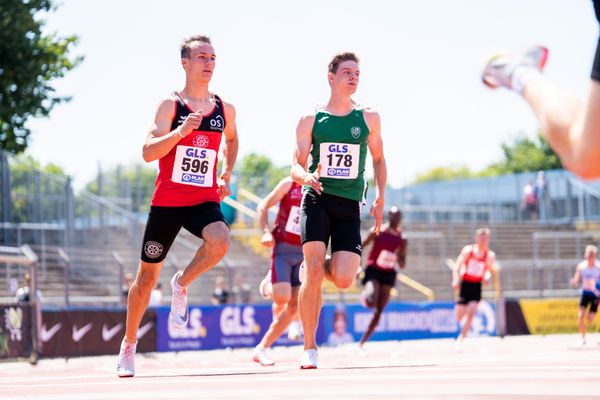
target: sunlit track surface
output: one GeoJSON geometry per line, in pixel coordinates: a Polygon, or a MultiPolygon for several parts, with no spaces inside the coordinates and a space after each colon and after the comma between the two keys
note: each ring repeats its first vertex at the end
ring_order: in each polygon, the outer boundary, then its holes
{"type": "Polygon", "coordinates": [[[367,354],[360,357],[355,346],[320,349],[318,370],[300,370],[297,361],[301,347],[276,348],[272,354],[277,363],[274,367],[263,367],[251,362],[251,349],[153,354],[136,358],[137,376],[131,379],[119,379],[115,374],[116,356],[82,358],[67,360],[42,360],[35,368],[24,362],[0,364],[0,398],[52,400],[89,399],[131,400],[168,399],[393,399],[403,398],[420,399],[438,398],[451,399],[600,399],[600,335],[589,335],[588,344],[582,348],[575,347],[578,337],[574,335],[532,336],[466,339],[461,352],[456,352],[452,340],[431,340],[396,342],[373,342],[366,345],[367,354]]]}

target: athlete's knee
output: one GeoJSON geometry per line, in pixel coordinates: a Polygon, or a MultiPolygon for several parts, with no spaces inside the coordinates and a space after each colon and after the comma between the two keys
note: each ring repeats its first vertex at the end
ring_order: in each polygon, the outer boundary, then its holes
{"type": "Polygon", "coordinates": [[[158,275],[150,271],[142,270],[139,271],[135,280],[131,287],[137,288],[140,292],[144,293],[148,293],[155,287],[158,280],[158,275]]]}
{"type": "Polygon", "coordinates": [[[225,230],[216,230],[211,233],[204,238],[206,244],[211,252],[224,255],[229,249],[231,244],[230,234],[228,230],[224,229],[225,230]]]}
{"type": "Polygon", "coordinates": [[[297,313],[298,307],[298,302],[297,297],[295,298],[291,298],[287,303],[286,312],[291,315],[295,315],[297,313]]]}
{"type": "Polygon", "coordinates": [[[346,289],[352,286],[354,282],[354,276],[348,275],[341,275],[339,276],[335,276],[334,278],[334,282],[337,288],[344,289],[346,289]]]}
{"type": "Polygon", "coordinates": [[[289,292],[273,290],[272,297],[273,302],[280,306],[283,305],[287,304],[290,300],[291,299],[291,295],[289,292]]]}
{"type": "Polygon", "coordinates": [[[324,264],[323,260],[316,257],[314,257],[306,260],[305,269],[305,279],[309,281],[322,281],[325,276],[324,264]]]}

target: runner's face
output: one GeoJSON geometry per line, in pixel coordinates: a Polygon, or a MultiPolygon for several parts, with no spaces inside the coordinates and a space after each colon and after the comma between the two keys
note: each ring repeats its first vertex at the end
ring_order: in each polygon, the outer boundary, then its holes
{"type": "Polygon", "coordinates": [[[334,74],[330,74],[330,80],[332,87],[337,90],[340,90],[345,93],[351,95],[356,92],[359,81],[360,70],[358,64],[353,61],[345,61],[339,64],[337,72],[334,74]]]}
{"type": "Polygon", "coordinates": [[[214,71],[216,57],[214,49],[210,44],[197,42],[191,45],[189,58],[182,59],[184,67],[187,73],[194,77],[196,77],[203,81],[210,81],[211,78],[214,71]]]}
{"type": "Polygon", "coordinates": [[[482,247],[487,248],[487,247],[489,244],[490,238],[487,234],[483,233],[479,233],[481,234],[476,235],[476,242],[479,247],[482,247]]]}
{"type": "Polygon", "coordinates": [[[591,250],[588,254],[587,259],[589,264],[591,264],[595,263],[596,259],[596,253],[595,253],[592,251],[591,250]]]}

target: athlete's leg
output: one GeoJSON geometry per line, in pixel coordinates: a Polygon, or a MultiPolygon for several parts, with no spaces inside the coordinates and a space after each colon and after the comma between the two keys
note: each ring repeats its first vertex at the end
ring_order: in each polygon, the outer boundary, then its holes
{"type": "Polygon", "coordinates": [[[125,337],[125,342],[133,344],[137,342],[137,332],[145,311],[149,305],[151,291],[157,284],[164,262],[164,260],[158,263],[151,263],[140,261],[136,278],[129,290],[127,305],[127,311],[125,337]]]}
{"type": "Polygon", "coordinates": [[[464,339],[467,335],[469,331],[474,317],[477,311],[478,306],[479,302],[477,301],[470,301],[466,306],[466,314],[463,325],[461,331],[459,335],[459,339],[464,339]]]}
{"type": "Polygon", "coordinates": [[[365,284],[361,296],[364,300],[365,305],[370,308],[374,308],[378,302],[379,289],[380,283],[370,278],[365,284]]]}
{"type": "Polygon", "coordinates": [[[332,253],[329,271],[332,277],[332,280],[336,287],[343,289],[349,288],[354,283],[358,269],[360,265],[361,257],[359,254],[353,252],[341,250],[332,253]]]}
{"type": "Polygon", "coordinates": [[[391,288],[393,287],[389,285],[378,284],[378,290],[377,301],[373,315],[371,321],[367,330],[359,342],[361,347],[369,338],[372,334],[376,328],[379,322],[382,313],[389,300],[391,288]]]}
{"type": "MultiPolygon", "coordinates": [[[[287,287],[285,291],[287,295],[287,300],[283,305],[283,311],[272,322],[269,328],[262,339],[259,345],[265,348],[270,347],[282,334],[295,317],[298,309],[298,299],[299,287],[292,288],[288,283],[277,283],[273,285],[274,287],[274,292],[276,292],[279,285],[287,287]]],[[[279,298],[283,300],[283,296],[279,298]]]]}
{"type": "Polygon", "coordinates": [[[230,233],[226,224],[222,220],[208,224],[202,231],[202,236],[204,242],[188,265],[184,270],[176,282],[182,287],[186,287],[193,281],[205,272],[210,269],[220,261],[227,252],[230,246],[230,233]]]}
{"type": "Polygon", "coordinates": [[[322,300],[321,285],[325,275],[324,266],[326,251],[325,243],[320,241],[311,241],[303,244],[303,250],[305,266],[305,278],[300,288],[299,294],[298,309],[304,333],[304,350],[316,349],[316,332],[320,313],[322,305],[322,300]]]}

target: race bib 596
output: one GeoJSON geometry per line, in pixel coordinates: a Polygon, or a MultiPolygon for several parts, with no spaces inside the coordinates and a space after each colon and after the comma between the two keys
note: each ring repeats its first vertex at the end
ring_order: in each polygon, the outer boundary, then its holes
{"type": "Polygon", "coordinates": [[[201,148],[179,145],[177,148],[173,171],[171,179],[173,182],[202,187],[213,187],[213,173],[215,165],[216,155],[216,151],[212,149],[201,148]]]}

